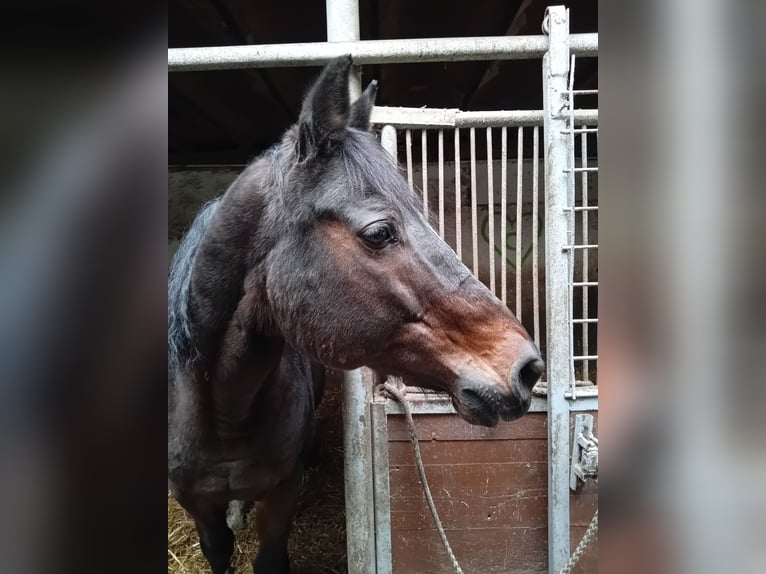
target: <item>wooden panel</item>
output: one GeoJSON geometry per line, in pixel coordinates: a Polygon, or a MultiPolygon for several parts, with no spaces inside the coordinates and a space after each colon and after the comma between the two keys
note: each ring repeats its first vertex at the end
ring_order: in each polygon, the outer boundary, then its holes
{"type": "MultiPolygon", "coordinates": [[[[422,415],[415,418],[418,439],[422,441],[433,440],[500,440],[523,439],[547,439],[547,419],[545,413],[531,413],[513,422],[500,424],[493,428],[488,428],[469,424],[455,415],[450,414],[438,415],[422,415]]],[[[392,415],[388,417],[389,427],[389,441],[409,441],[409,435],[404,417],[399,415],[392,415]]]]}
{"type": "MultiPolygon", "coordinates": [[[[468,425],[454,415],[420,415],[415,418],[427,475],[438,511],[454,550],[466,572],[498,573],[545,572],[547,563],[547,430],[545,413],[532,413],[517,421],[490,429],[468,425]]],[[[437,573],[451,571],[424,498],[405,424],[401,416],[389,415],[392,548],[395,573],[437,573]]],[[[597,482],[590,481],[570,497],[572,549],[579,542],[597,506],[597,482]]],[[[574,572],[583,573],[596,571],[597,544],[593,544],[574,572]]]]}
{"type": "MultiPolygon", "coordinates": [[[[495,463],[516,461],[548,463],[547,441],[537,439],[502,440],[481,442],[481,448],[476,448],[475,441],[424,441],[420,443],[421,453],[425,464],[459,464],[468,462],[479,463],[495,463]]],[[[414,464],[413,450],[410,441],[406,442],[391,442],[389,446],[390,466],[414,464]]]]}
{"type": "MultiPolygon", "coordinates": [[[[547,531],[542,528],[490,528],[468,530],[448,530],[447,534],[457,558],[466,573],[499,574],[517,574],[545,573],[547,561],[547,531]]],[[[453,571],[436,530],[406,530],[393,532],[393,569],[394,573],[442,574],[453,571]]]]}

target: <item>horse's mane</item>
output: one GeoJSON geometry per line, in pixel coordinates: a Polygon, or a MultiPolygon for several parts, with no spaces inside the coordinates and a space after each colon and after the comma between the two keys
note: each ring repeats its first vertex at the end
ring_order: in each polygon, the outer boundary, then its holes
{"type": "Polygon", "coordinates": [[[182,240],[173,258],[168,277],[168,366],[169,372],[173,372],[193,360],[196,354],[192,339],[191,320],[189,312],[189,306],[191,279],[192,271],[199,246],[221,198],[217,198],[204,205],[202,210],[196,216],[190,228],[182,240]]]}

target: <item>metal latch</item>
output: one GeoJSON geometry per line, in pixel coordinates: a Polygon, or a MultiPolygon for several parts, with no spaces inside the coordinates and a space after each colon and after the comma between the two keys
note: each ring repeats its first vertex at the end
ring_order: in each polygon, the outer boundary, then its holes
{"type": "Polygon", "coordinates": [[[594,416],[590,414],[577,414],[575,418],[575,424],[571,463],[570,480],[570,489],[574,491],[578,485],[578,480],[584,482],[586,478],[593,478],[598,476],[598,439],[593,433],[594,416]]]}

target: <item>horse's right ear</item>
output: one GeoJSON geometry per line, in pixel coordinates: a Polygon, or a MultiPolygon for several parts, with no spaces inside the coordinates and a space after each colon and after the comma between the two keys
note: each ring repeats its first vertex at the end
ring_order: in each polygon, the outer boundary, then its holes
{"type": "Polygon", "coordinates": [[[355,101],[350,110],[350,115],[348,123],[349,127],[356,128],[365,131],[370,130],[370,117],[372,109],[374,105],[377,92],[377,81],[373,79],[357,101],[355,101]]]}
{"type": "Polygon", "coordinates": [[[301,160],[313,154],[324,145],[331,134],[345,128],[348,124],[349,112],[349,74],[352,63],[352,58],[349,54],[338,58],[328,63],[304,99],[298,122],[299,134],[299,156],[301,160]]]}

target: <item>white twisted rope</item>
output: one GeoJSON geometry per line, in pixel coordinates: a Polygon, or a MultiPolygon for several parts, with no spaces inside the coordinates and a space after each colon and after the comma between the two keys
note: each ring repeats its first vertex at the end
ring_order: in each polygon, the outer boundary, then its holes
{"type": "Polygon", "coordinates": [[[575,550],[570,557],[566,565],[561,569],[560,574],[570,574],[575,565],[576,565],[593,539],[597,536],[598,528],[598,510],[596,510],[592,519],[582,538],[578,544],[575,550]]]}

